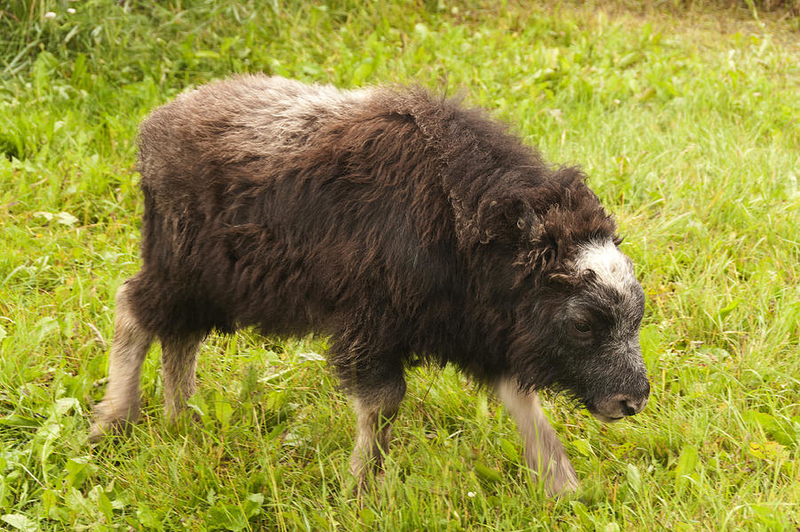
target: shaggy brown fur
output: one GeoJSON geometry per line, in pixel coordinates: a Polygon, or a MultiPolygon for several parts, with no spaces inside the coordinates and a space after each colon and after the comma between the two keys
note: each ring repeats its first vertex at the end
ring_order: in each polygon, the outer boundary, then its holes
{"type": "Polygon", "coordinates": [[[518,419],[529,448],[531,466],[546,479],[553,494],[576,486],[575,474],[541,411],[534,390],[554,386],[572,393],[601,418],[618,418],[643,408],[648,388],[635,337],[642,311],[641,292],[628,263],[616,248],[615,226],[575,167],[554,168],[482,112],[416,89],[376,88],[350,92],[254,75],[201,87],[156,110],[141,126],[139,159],[145,203],[141,271],[120,289],[108,395],[99,406],[93,437],[138,417],[138,378],[143,354],[154,337],[162,342],[168,412],[176,415],[194,389],[195,354],[202,337],[215,329],[225,333],[253,324],[267,334],[289,335],[317,331],[333,335],[329,359],[345,390],[356,399],[360,432],[351,469],[364,479],[370,463],[377,467],[389,441],[388,426],[405,394],[404,367],[421,360],[454,364],[496,389],[518,419]]]}

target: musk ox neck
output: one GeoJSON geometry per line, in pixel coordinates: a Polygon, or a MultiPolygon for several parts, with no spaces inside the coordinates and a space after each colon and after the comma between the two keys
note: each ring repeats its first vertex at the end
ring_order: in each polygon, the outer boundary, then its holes
{"type": "Polygon", "coordinates": [[[594,194],[585,184],[586,176],[576,167],[554,167],[547,164],[539,152],[510,133],[505,125],[491,118],[482,110],[463,107],[458,100],[437,98],[420,88],[400,93],[376,93],[375,98],[382,110],[396,116],[408,117],[420,136],[426,152],[437,160],[440,183],[450,205],[456,233],[461,247],[467,249],[492,242],[517,245],[527,240],[561,240],[565,244],[576,244],[581,241],[614,239],[616,227],[594,194]]]}

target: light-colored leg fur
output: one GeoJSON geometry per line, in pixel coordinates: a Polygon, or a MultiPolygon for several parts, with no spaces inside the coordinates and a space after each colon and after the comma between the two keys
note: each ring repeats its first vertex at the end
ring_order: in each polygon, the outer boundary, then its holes
{"type": "Polygon", "coordinates": [[[368,401],[356,398],[354,402],[354,408],[357,415],[357,437],[355,447],[350,459],[350,470],[357,480],[357,489],[359,494],[367,489],[369,482],[369,474],[381,471],[383,463],[383,456],[388,453],[391,434],[391,424],[397,413],[402,397],[398,400],[368,401]]]}
{"type": "Polygon", "coordinates": [[[132,311],[130,302],[127,296],[128,285],[123,283],[116,295],[116,312],[114,337],[109,357],[108,379],[106,393],[103,399],[95,408],[95,419],[89,435],[90,441],[98,441],[107,433],[125,429],[129,423],[134,423],[139,419],[140,401],[140,382],[141,368],[149,348],[153,340],[153,335],[142,328],[137,321],[132,311]]]}
{"type": "Polygon", "coordinates": [[[496,388],[496,393],[514,418],[525,445],[525,456],[528,465],[539,478],[544,481],[549,495],[554,496],[576,490],[578,486],[577,476],[555,431],[549,423],[542,409],[537,392],[523,393],[513,378],[506,378],[499,381],[496,388]]]}
{"type": "Polygon", "coordinates": [[[162,373],[164,389],[165,415],[170,421],[174,421],[180,413],[186,406],[186,402],[194,393],[196,389],[196,375],[197,353],[203,337],[198,335],[185,338],[162,340],[162,373]]]}

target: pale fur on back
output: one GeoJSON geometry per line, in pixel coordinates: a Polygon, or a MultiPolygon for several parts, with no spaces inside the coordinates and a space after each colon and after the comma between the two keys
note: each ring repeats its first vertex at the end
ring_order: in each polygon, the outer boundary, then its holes
{"type": "Polygon", "coordinates": [[[241,161],[249,157],[275,157],[289,152],[293,153],[314,141],[322,128],[333,120],[342,120],[355,115],[363,102],[375,94],[377,89],[342,90],[331,85],[307,84],[279,77],[251,76],[238,77],[213,85],[208,85],[182,93],[173,104],[185,105],[199,111],[189,125],[198,129],[198,138],[205,138],[212,129],[219,128],[219,132],[213,136],[215,143],[232,147],[226,154],[231,162],[241,161]]]}

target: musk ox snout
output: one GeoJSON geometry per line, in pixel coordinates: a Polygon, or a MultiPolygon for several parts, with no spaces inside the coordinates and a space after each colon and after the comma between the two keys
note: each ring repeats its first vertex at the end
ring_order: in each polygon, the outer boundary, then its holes
{"type": "Polygon", "coordinates": [[[637,340],[632,340],[629,344],[629,349],[618,351],[616,357],[605,359],[599,366],[589,369],[590,392],[592,397],[587,403],[591,413],[600,420],[604,422],[611,422],[635,415],[643,410],[649,400],[650,386],[646,369],[637,340]],[[603,372],[596,372],[599,368],[603,372]],[[594,372],[594,378],[590,377],[594,372]]]}
{"type": "Polygon", "coordinates": [[[637,379],[637,384],[624,392],[612,394],[594,404],[593,415],[603,422],[613,422],[640,413],[645,407],[648,401],[650,388],[649,383],[645,374],[637,379]]]}

